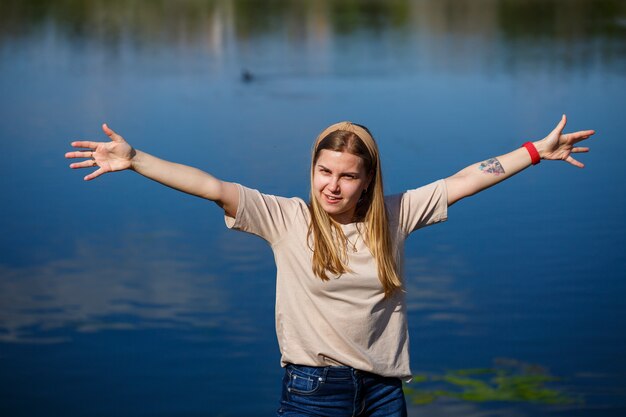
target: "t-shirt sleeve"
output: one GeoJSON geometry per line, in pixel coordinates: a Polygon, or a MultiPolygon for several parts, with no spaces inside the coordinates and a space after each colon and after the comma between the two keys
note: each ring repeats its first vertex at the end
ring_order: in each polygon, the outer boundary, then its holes
{"type": "Polygon", "coordinates": [[[271,244],[278,242],[287,231],[294,218],[304,203],[300,199],[294,198],[287,198],[264,194],[256,190],[245,187],[239,184],[234,184],[238,187],[239,195],[239,202],[237,212],[235,218],[225,215],[225,223],[228,228],[239,230],[257,235],[269,242],[271,244]]]}
{"type": "Polygon", "coordinates": [[[447,220],[447,190],[445,180],[441,179],[430,184],[406,192],[400,196],[398,219],[399,226],[406,235],[420,228],[433,224],[447,220]]]}

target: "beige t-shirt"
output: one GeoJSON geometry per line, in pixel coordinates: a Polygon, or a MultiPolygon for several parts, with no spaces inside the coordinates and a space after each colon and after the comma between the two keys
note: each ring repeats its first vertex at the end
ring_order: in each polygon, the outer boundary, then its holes
{"type": "MultiPolygon", "coordinates": [[[[409,343],[405,299],[403,291],[396,291],[392,297],[386,298],[378,276],[376,263],[360,234],[363,224],[355,223],[341,226],[348,240],[348,266],[353,272],[333,277],[328,281],[323,281],[312,272],[312,252],[306,240],[310,215],[306,202],[299,198],[286,198],[263,194],[238,184],[239,204],[235,218],[225,216],[226,226],[254,234],[266,240],[272,247],[277,269],[275,318],[282,367],[289,363],[311,366],[344,365],[383,376],[410,378],[409,343]]],[[[447,220],[447,192],[444,179],[422,187],[385,198],[389,214],[390,231],[401,263],[405,238],[415,229],[447,220]]]]}

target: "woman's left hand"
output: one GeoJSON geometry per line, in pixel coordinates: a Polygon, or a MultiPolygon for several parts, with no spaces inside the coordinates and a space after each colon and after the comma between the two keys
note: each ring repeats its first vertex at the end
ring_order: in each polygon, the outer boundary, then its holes
{"type": "Polygon", "coordinates": [[[561,120],[550,134],[543,139],[534,143],[542,159],[551,160],[563,160],[579,168],[583,168],[584,164],[573,158],[571,153],[584,153],[589,151],[589,147],[584,147],[574,146],[579,142],[588,138],[594,134],[595,130],[587,130],[564,134],[562,132],[566,124],[567,120],[564,114],[561,120]]]}

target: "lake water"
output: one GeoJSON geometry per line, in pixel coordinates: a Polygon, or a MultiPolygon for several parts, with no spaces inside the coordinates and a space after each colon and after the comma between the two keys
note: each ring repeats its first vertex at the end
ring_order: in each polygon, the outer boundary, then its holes
{"type": "Polygon", "coordinates": [[[386,191],[393,193],[422,185],[546,135],[566,112],[569,130],[596,129],[583,170],[547,160],[498,186],[452,206],[447,223],[415,232],[406,247],[406,273],[414,382],[405,386],[412,416],[626,416],[626,139],[626,3],[619,1],[302,1],[8,1],[0,4],[0,184],[4,196],[0,211],[0,410],[1,416],[271,416],[276,411],[282,373],[274,328],[275,267],[269,246],[257,238],[225,229],[221,212],[213,203],[181,194],[126,171],[84,183],[85,171],[72,171],[63,156],[73,139],[105,140],[99,126],[105,121],[139,149],[275,195],[307,197],[310,146],[317,133],[335,121],[350,120],[367,125],[381,145],[386,191]]]}

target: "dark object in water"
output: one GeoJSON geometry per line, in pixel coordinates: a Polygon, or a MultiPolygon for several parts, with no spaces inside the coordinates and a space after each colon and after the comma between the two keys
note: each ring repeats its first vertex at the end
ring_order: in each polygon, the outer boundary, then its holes
{"type": "Polygon", "coordinates": [[[246,83],[252,82],[254,80],[254,76],[253,75],[249,70],[245,69],[242,72],[241,77],[242,81],[246,83]]]}

